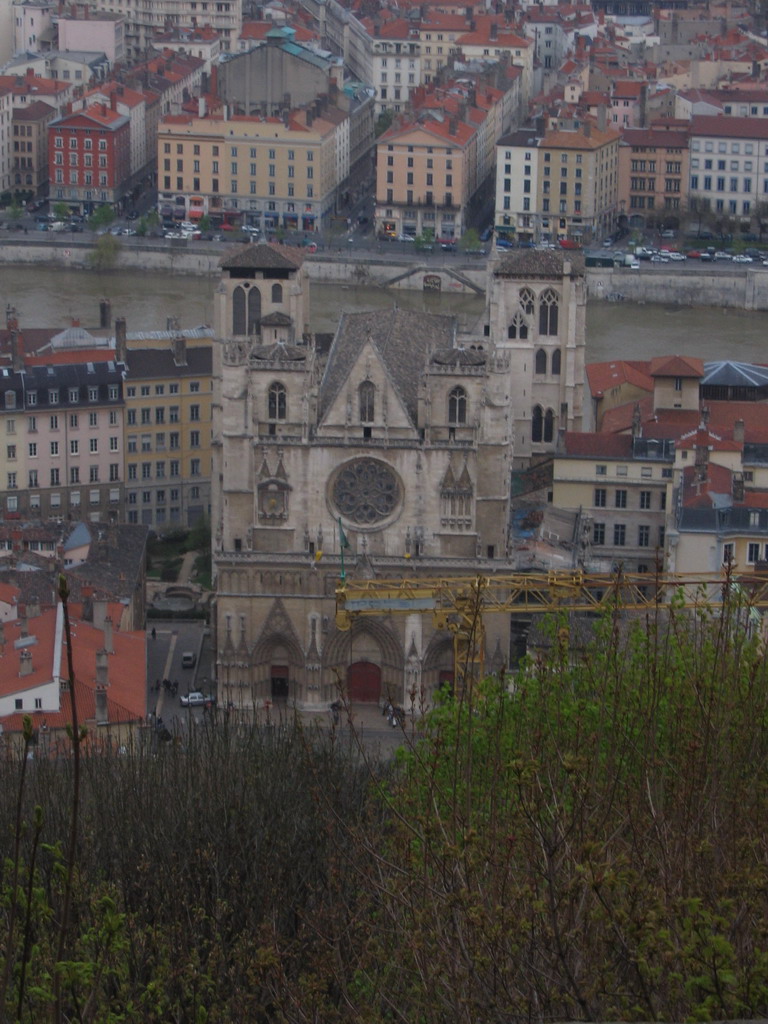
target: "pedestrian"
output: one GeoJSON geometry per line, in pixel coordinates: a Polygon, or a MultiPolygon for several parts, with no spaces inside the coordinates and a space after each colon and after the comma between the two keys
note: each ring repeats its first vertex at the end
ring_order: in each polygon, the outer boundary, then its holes
{"type": "Polygon", "coordinates": [[[332,719],[332,724],[335,726],[339,724],[340,718],[340,705],[339,701],[334,701],[330,706],[331,715],[332,719]]]}
{"type": "Polygon", "coordinates": [[[151,638],[156,641],[156,629],[153,625],[151,632],[151,638]]]}

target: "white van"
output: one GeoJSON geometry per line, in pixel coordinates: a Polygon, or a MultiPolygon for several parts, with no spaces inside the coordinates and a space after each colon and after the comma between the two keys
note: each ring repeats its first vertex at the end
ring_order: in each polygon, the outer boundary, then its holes
{"type": "Polygon", "coordinates": [[[182,653],[182,668],[194,668],[196,661],[196,653],[192,651],[186,651],[182,653]]]}

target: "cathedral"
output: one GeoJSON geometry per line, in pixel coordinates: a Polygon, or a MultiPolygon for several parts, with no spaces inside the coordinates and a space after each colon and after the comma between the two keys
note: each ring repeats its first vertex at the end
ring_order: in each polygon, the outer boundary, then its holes
{"type": "MultiPolygon", "coordinates": [[[[269,243],[245,246],[222,261],[222,278],[216,293],[213,435],[213,500],[216,658],[219,700],[250,708],[281,699],[302,708],[326,708],[341,691],[352,701],[391,701],[404,707],[428,705],[436,689],[454,681],[453,641],[427,614],[391,612],[355,617],[349,631],[336,628],[335,593],[340,579],[435,579],[507,572],[511,471],[554,449],[559,431],[582,428],[586,294],[583,264],[578,254],[550,251],[513,252],[489,262],[485,321],[476,336],[459,335],[453,317],[398,309],[341,314],[330,345],[311,334],[309,284],[301,250],[269,243]]],[[[488,615],[485,624],[485,667],[496,671],[509,662],[509,617],[488,615]]]]}

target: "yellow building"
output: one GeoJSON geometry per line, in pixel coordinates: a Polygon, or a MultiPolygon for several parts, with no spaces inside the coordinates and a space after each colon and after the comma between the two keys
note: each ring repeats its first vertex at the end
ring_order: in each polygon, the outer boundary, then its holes
{"type": "Polygon", "coordinates": [[[554,509],[572,511],[577,518],[574,536],[578,538],[580,563],[586,568],[608,571],[619,566],[630,572],[653,572],[658,557],[662,557],[665,546],[668,492],[673,479],[674,441],[594,433],[566,433],[554,457],[552,497],[554,509]]]}
{"type": "Polygon", "coordinates": [[[318,230],[333,212],[339,185],[349,171],[349,116],[342,111],[319,100],[309,108],[288,112],[283,118],[216,114],[199,116],[183,115],[165,117],[158,128],[158,180],[159,202],[179,204],[182,196],[187,216],[194,220],[207,214],[218,220],[237,219],[244,213],[247,222],[269,231],[279,228],[307,231],[318,230]]]}
{"type": "Polygon", "coordinates": [[[210,515],[212,391],[212,333],[204,328],[181,331],[170,324],[167,332],[127,336],[124,321],[116,322],[117,351],[125,351],[126,362],[124,447],[125,519],[161,530],[167,527],[192,525],[203,516],[210,515]]]}

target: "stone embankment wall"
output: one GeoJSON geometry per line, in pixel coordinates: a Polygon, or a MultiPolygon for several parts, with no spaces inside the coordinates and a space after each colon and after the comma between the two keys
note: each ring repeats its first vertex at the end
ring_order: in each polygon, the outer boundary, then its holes
{"type": "MultiPolygon", "coordinates": [[[[727,266],[717,265],[652,267],[643,263],[640,270],[601,268],[591,268],[586,272],[589,298],[599,300],[676,305],[768,310],[768,269],[761,265],[727,266]]],[[[355,252],[351,260],[349,254],[317,254],[306,259],[310,280],[344,287],[361,286],[440,292],[451,294],[484,294],[486,275],[486,260],[474,257],[462,258],[460,254],[437,254],[408,260],[380,259],[377,255],[355,252]]],[[[131,239],[123,244],[113,273],[123,270],[218,277],[220,260],[225,250],[214,243],[158,242],[131,239]]],[[[58,268],[88,269],[87,257],[93,246],[84,241],[26,239],[22,240],[0,239],[0,263],[33,264],[58,268]]]]}

